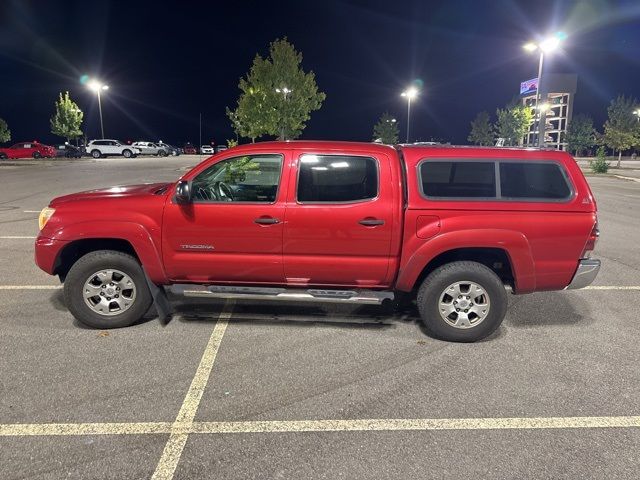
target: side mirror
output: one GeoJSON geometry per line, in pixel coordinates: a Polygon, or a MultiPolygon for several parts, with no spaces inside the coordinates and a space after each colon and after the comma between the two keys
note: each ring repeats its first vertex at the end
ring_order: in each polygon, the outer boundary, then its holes
{"type": "Polygon", "coordinates": [[[185,180],[180,180],[177,185],[176,189],[175,198],[176,203],[182,205],[189,204],[192,202],[191,183],[185,180]]]}

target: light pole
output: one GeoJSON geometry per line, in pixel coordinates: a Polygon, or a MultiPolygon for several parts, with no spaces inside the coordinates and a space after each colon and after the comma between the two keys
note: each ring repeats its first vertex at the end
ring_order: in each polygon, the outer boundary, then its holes
{"type": "Polygon", "coordinates": [[[537,146],[540,147],[544,144],[544,134],[545,126],[543,122],[541,122],[541,113],[538,107],[540,96],[540,89],[542,82],[544,55],[546,53],[550,53],[557,49],[560,45],[561,41],[565,38],[564,34],[559,33],[539,43],[531,42],[527,43],[522,47],[529,52],[535,52],[536,50],[540,51],[538,70],[538,74],[536,86],[535,108],[534,127],[534,136],[538,130],[537,139],[537,146]]]}
{"type": "Polygon", "coordinates": [[[101,92],[108,90],[109,86],[101,83],[97,81],[93,80],[88,83],[88,88],[97,94],[101,131],[102,139],[106,138],[105,137],[104,132],[102,111],[101,106],[101,92]]]}
{"type": "Polygon", "coordinates": [[[636,116],[638,121],[640,122],[640,108],[633,111],[634,116],[635,114],[636,116]]]}
{"type": "Polygon", "coordinates": [[[416,98],[419,92],[416,87],[411,87],[401,93],[401,96],[407,98],[407,126],[406,139],[406,143],[409,143],[410,133],[410,117],[411,101],[416,98]]]}
{"type": "MultiPolygon", "coordinates": [[[[285,103],[289,100],[289,95],[293,90],[286,87],[282,87],[284,88],[276,88],[275,91],[282,94],[284,98],[285,103]]],[[[284,129],[285,131],[284,124],[284,117],[282,114],[281,123],[281,135],[280,139],[285,141],[284,134],[284,129]]]]}

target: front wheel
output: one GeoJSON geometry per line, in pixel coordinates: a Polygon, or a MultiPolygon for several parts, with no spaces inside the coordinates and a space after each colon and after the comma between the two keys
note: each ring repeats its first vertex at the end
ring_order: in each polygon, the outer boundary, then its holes
{"type": "Polygon", "coordinates": [[[38,152],[34,152],[32,155],[32,156],[34,159],[38,159],[41,158],[42,155],[38,152]]]}
{"type": "Polygon", "coordinates": [[[107,250],[99,250],[84,255],[72,266],[65,280],[64,287],[65,303],[74,317],[82,323],[92,328],[105,329],[130,326],[140,320],[150,307],[152,300],[143,270],[135,258],[123,252],[107,250]]]}
{"type": "Polygon", "coordinates": [[[470,261],[459,261],[443,265],[429,274],[420,287],[417,297],[417,303],[422,321],[429,333],[444,340],[462,342],[472,342],[482,339],[494,332],[500,325],[505,317],[508,303],[507,294],[502,282],[495,272],[482,264],[470,261]]]}

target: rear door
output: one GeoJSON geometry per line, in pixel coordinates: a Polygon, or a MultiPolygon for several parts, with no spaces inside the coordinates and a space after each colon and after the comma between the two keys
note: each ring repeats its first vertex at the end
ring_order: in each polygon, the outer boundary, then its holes
{"type": "Polygon", "coordinates": [[[391,177],[390,159],[385,154],[337,154],[296,152],[294,162],[297,170],[290,175],[283,249],[286,282],[291,285],[386,286],[390,283],[389,264],[394,220],[393,216],[396,192],[391,177]]]}

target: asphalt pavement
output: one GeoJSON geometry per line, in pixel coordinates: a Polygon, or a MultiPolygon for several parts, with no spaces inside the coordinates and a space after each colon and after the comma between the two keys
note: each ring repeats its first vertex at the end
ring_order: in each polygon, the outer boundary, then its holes
{"type": "Polygon", "coordinates": [[[415,308],[391,314],[381,307],[177,301],[175,317],[165,325],[151,314],[135,327],[108,331],[88,330],[77,323],[66,310],[57,279],[40,271],[33,263],[33,238],[37,232],[37,213],[53,197],[75,191],[129,183],[173,180],[198,161],[198,157],[183,156],[175,158],[52,160],[0,165],[0,410],[0,478],[152,478],[309,478],[604,478],[638,479],[640,438],[640,334],[635,305],[640,303],[640,183],[612,177],[588,176],[598,202],[601,237],[594,255],[604,262],[593,289],[512,296],[505,324],[490,338],[474,344],[447,343],[427,337],[418,324],[415,308]]]}

